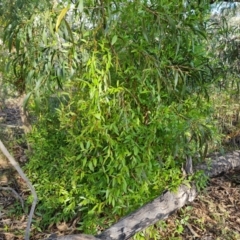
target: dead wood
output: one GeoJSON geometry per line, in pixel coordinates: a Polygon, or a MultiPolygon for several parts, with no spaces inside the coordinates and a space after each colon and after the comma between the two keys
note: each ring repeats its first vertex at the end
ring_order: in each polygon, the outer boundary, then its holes
{"type": "MultiPolygon", "coordinates": [[[[100,234],[96,236],[88,236],[81,234],[65,236],[61,237],[51,238],[49,239],[56,240],[87,240],[91,239],[112,240],[123,240],[128,239],[138,232],[162,219],[166,219],[170,215],[182,207],[186,204],[194,200],[197,195],[196,189],[194,185],[190,186],[181,185],[175,193],[166,190],[165,192],[151,202],[145,205],[134,212],[123,218],[118,222],[100,234]]],[[[227,172],[231,170],[235,170],[240,169],[240,151],[235,151],[222,156],[216,154],[211,157],[211,160],[201,164],[195,167],[195,171],[198,170],[203,170],[207,176],[211,177],[215,177],[223,173],[227,172]]]]}
{"type": "Polygon", "coordinates": [[[58,237],[54,234],[50,236],[47,240],[57,240],[55,239],[60,240],[102,240],[91,235],[82,234],[72,235],[62,236],[58,237]]]}
{"type": "Polygon", "coordinates": [[[198,170],[203,170],[206,175],[211,178],[216,177],[223,173],[229,172],[231,170],[239,170],[240,168],[240,150],[236,150],[231,153],[226,153],[228,154],[224,155],[223,156],[218,153],[212,154],[209,158],[209,160],[203,163],[196,166],[195,171],[198,170]]]}
{"type": "Polygon", "coordinates": [[[21,197],[13,188],[9,187],[0,187],[0,190],[7,191],[11,191],[16,199],[20,199],[19,200],[21,204],[23,210],[24,208],[24,203],[22,198],[21,197]]]}

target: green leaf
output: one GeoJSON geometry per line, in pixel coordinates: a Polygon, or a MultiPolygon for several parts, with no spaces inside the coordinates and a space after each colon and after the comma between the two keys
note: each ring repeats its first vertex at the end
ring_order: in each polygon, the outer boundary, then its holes
{"type": "Polygon", "coordinates": [[[63,19],[64,22],[67,28],[67,30],[71,38],[72,42],[73,44],[74,42],[74,40],[72,31],[67,21],[65,20],[67,19],[63,19]]]}
{"type": "Polygon", "coordinates": [[[47,45],[47,37],[48,39],[46,31],[44,30],[43,29],[42,37],[44,44],[47,45]]]}
{"type": "Polygon", "coordinates": [[[109,193],[109,189],[106,190],[106,196],[105,194],[106,198],[107,199],[108,199],[109,193]]]}
{"type": "Polygon", "coordinates": [[[27,76],[27,80],[30,81],[31,81],[32,78],[34,74],[34,70],[30,70],[27,76]]]}
{"type": "Polygon", "coordinates": [[[137,156],[139,152],[139,150],[137,146],[134,146],[133,151],[134,151],[134,155],[137,156]]]}
{"type": "Polygon", "coordinates": [[[83,0],[80,0],[79,2],[78,9],[80,13],[82,13],[84,8],[83,0]]]}
{"type": "Polygon", "coordinates": [[[174,88],[176,88],[178,83],[178,77],[179,79],[178,71],[175,71],[175,72],[174,76],[175,74],[174,81],[174,88]]]}
{"type": "Polygon", "coordinates": [[[8,41],[8,46],[9,52],[11,52],[13,47],[13,37],[10,37],[8,41]]]}
{"type": "Polygon", "coordinates": [[[52,21],[52,19],[49,19],[49,29],[53,37],[55,34],[54,33],[54,29],[52,21]]]}
{"type": "Polygon", "coordinates": [[[87,140],[86,149],[90,149],[89,148],[91,144],[91,143],[92,142],[88,141],[87,140]]]}
{"type": "Polygon", "coordinates": [[[114,35],[111,41],[111,45],[114,45],[116,42],[118,38],[118,36],[116,35],[114,35]]]}
{"type": "Polygon", "coordinates": [[[101,114],[100,113],[96,113],[95,115],[94,113],[94,117],[99,120],[101,119],[101,114]]]}
{"type": "Polygon", "coordinates": [[[16,38],[16,43],[15,47],[17,52],[17,54],[19,54],[20,48],[20,39],[18,38],[16,38]]]}
{"type": "Polygon", "coordinates": [[[82,165],[84,168],[87,162],[87,158],[84,158],[82,161],[82,165]]]}
{"type": "Polygon", "coordinates": [[[94,167],[92,161],[89,161],[88,166],[91,171],[94,171],[94,167]]]}
{"type": "Polygon", "coordinates": [[[92,159],[94,167],[98,166],[97,165],[97,159],[95,158],[93,158],[93,161],[92,159]]]}
{"type": "Polygon", "coordinates": [[[26,108],[27,105],[31,95],[32,95],[32,92],[29,92],[25,97],[23,103],[23,108],[26,108]]]}

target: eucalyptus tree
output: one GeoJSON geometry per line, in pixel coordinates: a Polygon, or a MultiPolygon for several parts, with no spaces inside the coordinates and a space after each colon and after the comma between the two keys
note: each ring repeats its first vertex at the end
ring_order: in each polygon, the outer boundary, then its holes
{"type": "Polygon", "coordinates": [[[219,59],[219,61],[216,61],[216,70],[218,65],[219,82],[218,86],[219,86],[221,90],[223,89],[227,91],[230,90],[232,96],[237,97],[239,94],[239,88],[240,90],[239,81],[239,40],[238,42],[239,34],[239,29],[238,25],[239,21],[239,16],[240,2],[220,2],[212,4],[211,9],[212,18],[211,19],[211,24],[209,24],[209,38],[211,38],[210,51],[212,51],[213,56],[215,59],[219,59]]]}
{"type": "Polygon", "coordinates": [[[104,227],[112,222],[113,214],[118,218],[157,195],[166,188],[175,189],[184,179],[181,168],[186,156],[198,152],[204,156],[207,151],[207,144],[211,139],[214,130],[211,117],[211,109],[203,97],[208,97],[208,86],[214,81],[209,57],[206,52],[206,12],[209,6],[207,1],[192,1],[187,4],[177,0],[170,1],[166,0],[106,1],[99,0],[59,1],[51,5],[44,1],[38,3],[34,1],[12,1],[12,7],[18,16],[7,22],[5,29],[5,41],[11,51],[8,62],[16,75],[15,83],[20,91],[26,93],[26,101],[30,99],[32,109],[38,108],[38,121],[30,136],[29,140],[34,148],[26,167],[36,187],[40,200],[39,211],[43,214],[42,224],[65,220],[81,215],[80,228],[94,233],[99,225],[104,227]],[[59,96],[60,101],[54,111],[49,97],[54,93],[59,96]],[[20,8],[18,2],[22,3],[24,7],[20,8]]]}

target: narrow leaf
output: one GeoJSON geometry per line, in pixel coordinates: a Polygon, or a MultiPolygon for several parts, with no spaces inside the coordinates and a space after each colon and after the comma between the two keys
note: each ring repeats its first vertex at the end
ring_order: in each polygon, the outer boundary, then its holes
{"type": "Polygon", "coordinates": [[[32,93],[33,92],[29,92],[25,97],[23,103],[23,108],[25,109],[28,103],[30,97],[32,93]]]}
{"type": "Polygon", "coordinates": [[[178,71],[176,71],[175,74],[174,84],[174,88],[176,88],[178,83],[178,79],[179,75],[178,76],[178,71]]]}
{"type": "Polygon", "coordinates": [[[93,163],[90,161],[88,164],[89,169],[92,171],[94,171],[93,163]]]}
{"type": "Polygon", "coordinates": [[[64,19],[65,24],[68,32],[71,38],[72,42],[73,44],[74,42],[74,40],[72,31],[67,21],[64,19]]]}
{"type": "Polygon", "coordinates": [[[80,0],[79,2],[78,9],[81,14],[83,11],[84,5],[83,4],[83,0],[80,0]]]}
{"type": "Polygon", "coordinates": [[[55,28],[57,32],[59,27],[59,26],[62,20],[65,16],[69,8],[67,7],[63,9],[62,10],[60,14],[57,19],[56,24],[56,28],[55,28]]]}
{"type": "Polygon", "coordinates": [[[114,35],[111,41],[111,45],[114,45],[116,42],[118,38],[118,36],[116,35],[114,35]]]}

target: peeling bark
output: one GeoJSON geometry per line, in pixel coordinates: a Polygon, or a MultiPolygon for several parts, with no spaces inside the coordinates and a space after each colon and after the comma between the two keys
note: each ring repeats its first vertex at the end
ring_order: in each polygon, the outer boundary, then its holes
{"type": "Polygon", "coordinates": [[[196,166],[195,171],[198,170],[203,170],[206,175],[211,178],[213,177],[217,177],[219,175],[223,173],[228,172],[231,170],[239,170],[240,168],[240,150],[236,150],[231,153],[227,153],[227,154],[223,156],[218,153],[212,154],[209,158],[211,159],[210,160],[196,166]]]}
{"type": "MultiPolygon", "coordinates": [[[[166,191],[158,197],[149,203],[148,203],[134,212],[125,217],[121,219],[115,224],[100,234],[96,236],[92,236],[81,234],[64,236],[60,237],[49,238],[49,240],[91,240],[89,239],[98,240],[124,240],[128,239],[138,232],[160,220],[165,219],[174,212],[182,207],[186,204],[193,201],[196,197],[197,193],[196,189],[194,185],[190,186],[181,185],[174,194],[170,191],[166,191]]],[[[227,172],[231,170],[236,170],[240,169],[240,151],[235,151],[222,156],[216,154],[211,156],[211,160],[198,165],[195,167],[195,171],[199,170],[203,170],[208,177],[215,177],[223,173],[227,172]]]]}

